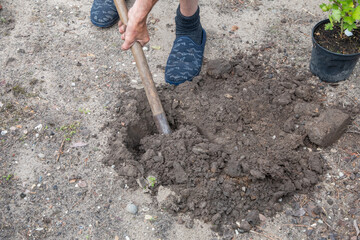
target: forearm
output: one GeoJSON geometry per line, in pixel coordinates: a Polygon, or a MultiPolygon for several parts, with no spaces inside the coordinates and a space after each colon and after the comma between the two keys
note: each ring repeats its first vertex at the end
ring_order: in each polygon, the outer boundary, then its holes
{"type": "Polygon", "coordinates": [[[134,19],[136,19],[140,22],[146,20],[147,16],[150,12],[151,10],[158,0],[136,0],[132,8],[133,12],[132,12],[134,19]]]}

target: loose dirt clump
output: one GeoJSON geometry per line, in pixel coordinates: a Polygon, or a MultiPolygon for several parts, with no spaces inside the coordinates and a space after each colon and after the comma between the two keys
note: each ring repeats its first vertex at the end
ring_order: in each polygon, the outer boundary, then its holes
{"type": "MultiPolygon", "coordinates": [[[[156,134],[156,130],[145,95],[142,90],[127,91],[119,97],[120,104],[114,122],[108,125],[114,132],[108,144],[110,151],[104,162],[114,166],[120,175],[128,176],[128,186],[136,186],[136,179],[151,176],[156,178],[155,192],[158,185],[170,187],[176,194],[172,201],[163,207],[174,213],[187,213],[191,216],[212,223],[215,230],[221,230],[221,226],[234,223],[245,218],[256,210],[268,217],[281,209],[281,199],[296,192],[309,192],[319,180],[319,176],[324,172],[324,162],[318,153],[309,150],[303,143],[306,136],[305,123],[318,115],[323,110],[317,94],[313,87],[305,84],[306,76],[298,73],[292,68],[285,67],[275,70],[267,64],[267,59],[257,52],[250,55],[240,54],[230,61],[220,60],[211,61],[207,64],[208,74],[198,77],[191,82],[176,87],[168,86],[158,89],[171,126],[174,132],[168,136],[156,134]]],[[[249,224],[256,224],[254,220],[249,224]]]]}

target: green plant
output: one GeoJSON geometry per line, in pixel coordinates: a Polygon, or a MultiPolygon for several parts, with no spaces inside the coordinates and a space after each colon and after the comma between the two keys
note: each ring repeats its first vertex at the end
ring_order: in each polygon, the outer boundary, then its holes
{"type": "Polygon", "coordinates": [[[156,177],[152,176],[148,176],[147,178],[148,186],[150,187],[154,187],[157,182],[156,177]]]}
{"type": "MultiPolygon", "coordinates": [[[[79,122],[75,122],[75,123],[68,125],[61,126],[59,129],[60,130],[64,132],[64,137],[66,141],[71,141],[73,135],[77,134],[76,133],[77,128],[81,125],[80,124],[79,122]]],[[[57,131],[58,129],[58,128],[56,129],[57,131]]]]}
{"type": "Polygon", "coordinates": [[[90,114],[90,110],[86,109],[79,108],[79,112],[85,114],[90,114]]]}
{"type": "Polygon", "coordinates": [[[8,174],[7,176],[3,176],[3,179],[4,177],[6,181],[10,181],[14,176],[13,174],[8,174]]]}
{"type": "Polygon", "coordinates": [[[325,25],[325,30],[333,30],[334,24],[339,24],[341,29],[340,33],[340,37],[343,38],[343,35],[346,29],[351,32],[352,30],[357,28],[356,22],[360,19],[360,11],[359,0],[328,0],[329,2],[328,4],[324,3],[321,4],[320,7],[324,12],[329,12],[329,23],[325,25]]]}

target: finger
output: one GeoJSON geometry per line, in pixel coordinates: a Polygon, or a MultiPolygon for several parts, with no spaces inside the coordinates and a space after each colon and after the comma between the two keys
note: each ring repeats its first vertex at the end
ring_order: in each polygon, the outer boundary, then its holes
{"type": "Polygon", "coordinates": [[[132,46],[132,44],[133,46],[135,42],[136,41],[132,40],[125,39],[125,42],[123,43],[121,48],[124,50],[127,50],[131,48],[132,46]]]}
{"type": "Polygon", "coordinates": [[[122,35],[126,30],[126,25],[123,25],[119,27],[119,30],[122,35]]]}
{"type": "Polygon", "coordinates": [[[125,34],[122,34],[121,37],[122,40],[125,40],[125,34]]]}

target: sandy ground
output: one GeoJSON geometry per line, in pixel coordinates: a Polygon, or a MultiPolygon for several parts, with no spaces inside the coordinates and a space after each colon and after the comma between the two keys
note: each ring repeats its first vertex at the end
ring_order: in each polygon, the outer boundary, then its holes
{"type": "MultiPolygon", "coordinates": [[[[124,87],[141,88],[141,83],[130,51],[124,52],[120,50],[121,42],[117,28],[99,29],[91,24],[89,17],[92,2],[81,0],[52,0],[18,1],[2,0],[0,14],[0,128],[2,132],[0,139],[0,173],[2,177],[0,187],[0,239],[222,239],[208,224],[195,220],[193,226],[178,223],[177,218],[158,208],[155,199],[137,189],[129,188],[111,167],[102,165],[102,159],[107,155],[106,143],[112,131],[103,128],[113,115],[112,109],[118,104],[118,96],[125,92],[124,87]],[[132,215],[124,209],[130,201],[138,207],[138,215],[132,215]],[[147,215],[152,216],[156,221],[145,220],[147,215]]],[[[229,59],[239,51],[249,53],[264,43],[272,42],[289,64],[301,71],[307,71],[311,52],[311,29],[316,22],[326,17],[317,6],[323,1],[269,1],[254,1],[209,0],[200,2],[202,23],[208,34],[205,56],[205,61],[221,57],[229,59]]],[[[359,178],[351,169],[359,168],[359,158],[355,158],[353,165],[342,165],[342,158],[349,153],[336,146],[321,150],[332,167],[309,199],[328,206],[327,193],[341,189],[345,192],[334,197],[336,212],[325,216],[336,216],[336,221],[331,219],[315,220],[304,227],[286,212],[294,207],[285,202],[283,210],[273,218],[264,218],[260,228],[245,234],[238,234],[234,231],[229,239],[276,239],[356,239],[355,221],[360,222],[357,206],[359,199],[358,186],[359,178]],[[343,229],[336,234],[335,226],[343,224],[343,229]],[[309,237],[309,229],[321,229],[309,237]],[[346,205],[350,202],[355,203],[353,207],[346,205]],[[340,178],[341,183],[331,181],[340,178]],[[349,177],[355,174],[355,180],[349,177]]],[[[164,84],[164,66],[174,38],[174,20],[177,0],[157,3],[149,17],[151,40],[145,52],[156,83],[164,84]]],[[[359,70],[357,67],[350,79],[336,86],[324,85],[325,105],[358,106],[360,91],[358,79],[359,70]]],[[[346,148],[357,156],[359,150],[355,144],[346,148]]],[[[307,197],[300,194],[294,197],[302,200],[307,197]]],[[[307,80],[313,83],[319,80],[314,77],[307,80]]],[[[354,132],[359,130],[353,125],[354,132]]]]}

